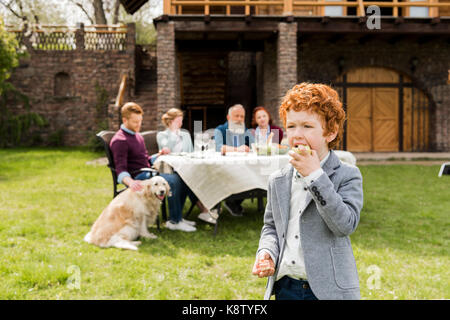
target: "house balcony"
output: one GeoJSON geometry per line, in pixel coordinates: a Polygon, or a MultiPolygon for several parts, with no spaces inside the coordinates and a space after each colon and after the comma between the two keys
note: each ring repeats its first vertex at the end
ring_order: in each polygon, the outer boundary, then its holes
{"type": "Polygon", "coordinates": [[[164,0],[164,14],[167,15],[224,15],[229,16],[236,15],[257,16],[311,16],[322,17],[326,16],[331,17],[360,17],[376,13],[368,8],[371,6],[377,6],[380,10],[379,12],[381,16],[421,18],[450,17],[450,0],[408,0],[404,1],[398,0],[379,1],[349,0],[317,0],[315,1],[291,0],[185,0],[164,0]]]}

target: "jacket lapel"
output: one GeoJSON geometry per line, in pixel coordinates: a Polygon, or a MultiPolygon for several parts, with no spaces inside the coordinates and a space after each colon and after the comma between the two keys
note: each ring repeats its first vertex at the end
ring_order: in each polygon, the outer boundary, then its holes
{"type": "Polygon", "coordinates": [[[287,231],[288,222],[289,220],[290,204],[292,181],[293,167],[289,164],[282,169],[280,175],[275,178],[275,182],[276,198],[278,201],[277,205],[279,209],[282,220],[283,226],[283,230],[287,231]]]}

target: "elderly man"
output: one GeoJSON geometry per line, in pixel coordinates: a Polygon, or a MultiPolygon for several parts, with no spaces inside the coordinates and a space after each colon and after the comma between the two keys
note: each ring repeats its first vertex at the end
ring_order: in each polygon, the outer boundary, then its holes
{"type": "MultiPolygon", "coordinates": [[[[249,152],[250,148],[249,147],[253,141],[253,137],[245,126],[245,110],[243,106],[239,104],[236,104],[229,108],[226,122],[215,129],[215,135],[216,151],[219,151],[223,154],[230,152],[249,152]]],[[[231,215],[236,216],[242,216],[243,210],[242,205],[241,207],[242,200],[229,201],[228,199],[224,205],[231,215]]]]}
{"type": "Polygon", "coordinates": [[[243,106],[239,104],[236,104],[229,108],[226,122],[215,129],[215,135],[216,151],[219,151],[223,153],[230,152],[249,152],[249,147],[253,139],[251,134],[247,130],[245,126],[245,110],[243,106]]]}

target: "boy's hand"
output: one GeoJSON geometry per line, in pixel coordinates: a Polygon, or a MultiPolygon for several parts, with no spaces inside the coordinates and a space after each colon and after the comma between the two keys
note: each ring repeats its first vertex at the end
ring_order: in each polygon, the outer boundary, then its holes
{"type": "Polygon", "coordinates": [[[263,252],[258,255],[258,256],[253,267],[252,272],[253,275],[258,275],[259,278],[271,276],[274,274],[275,270],[275,266],[273,261],[269,254],[267,252],[263,252]]]}
{"type": "Polygon", "coordinates": [[[288,154],[291,156],[290,162],[295,169],[304,177],[308,176],[310,174],[316,170],[320,168],[320,160],[315,150],[308,151],[304,149],[299,151],[299,153],[291,150],[288,154]]]}

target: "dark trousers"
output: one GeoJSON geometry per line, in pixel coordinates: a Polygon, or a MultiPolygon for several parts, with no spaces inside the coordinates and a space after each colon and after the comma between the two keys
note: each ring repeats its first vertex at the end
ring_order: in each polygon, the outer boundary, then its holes
{"type": "Polygon", "coordinates": [[[294,279],[287,276],[282,277],[282,278],[275,282],[274,286],[275,298],[277,300],[318,300],[312,291],[309,285],[308,281],[294,279]]]}

